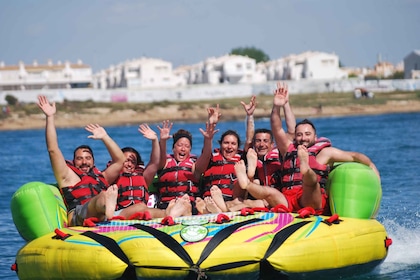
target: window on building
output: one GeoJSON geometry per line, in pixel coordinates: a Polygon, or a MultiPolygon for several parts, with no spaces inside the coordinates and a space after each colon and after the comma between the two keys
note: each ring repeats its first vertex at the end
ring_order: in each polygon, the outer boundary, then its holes
{"type": "Polygon", "coordinates": [[[128,71],[129,74],[134,75],[138,77],[140,76],[140,68],[135,67],[137,68],[131,67],[133,68],[129,68],[128,71]]]}
{"type": "Polygon", "coordinates": [[[168,71],[168,67],[163,65],[159,65],[161,66],[156,66],[155,69],[156,72],[166,72],[168,71]]]}
{"type": "Polygon", "coordinates": [[[321,60],[321,64],[324,66],[334,65],[333,64],[333,60],[329,59],[323,59],[325,60],[321,60]]]}

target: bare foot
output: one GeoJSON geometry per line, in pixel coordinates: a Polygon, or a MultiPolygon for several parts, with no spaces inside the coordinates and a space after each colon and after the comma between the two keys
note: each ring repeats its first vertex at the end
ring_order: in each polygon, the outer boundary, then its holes
{"type": "Polygon", "coordinates": [[[196,197],[195,204],[198,212],[202,214],[206,214],[211,213],[207,210],[206,206],[206,203],[202,198],[198,197],[196,197]]]}
{"type": "Polygon", "coordinates": [[[118,193],[118,186],[115,184],[114,184],[110,186],[109,187],[105,192],[105,214],[107,219],[112,219],[113,216],[115,211],[118,193]]]}
{"type": "Polygon", "coordinates": [[[206,204],[206,209],[211,213],[219,213],[223,212],[217,205],[213,200],[212,197],[208,196],[209,197],[205,197],[204,200],[206,204]]]}
{"type": "Polygon", "coordinates": [[[247,175],[246,170],[245,164],[243,160],[241,160],[235,164],[235,170],[238,181],[238,183],[241,189],[247,189],[247,187],[250,182],[247,175]]]}
{"type": "MultiPolygon", "coordinates": [[[[212,200],[221,211],[221,212],[225,212],[229,210],[228,209],[225,203],[222,192],[218,186],[214,185],[210,188],[210,191],[212,200]]],[[[214,213],[213,211],[212,213],[214,213]]]]}
{"type": "MultiPolygon", "coordinates": [[[[192,208],[190,200],[188,195],[186,194],[180,198],[176,199],[174,205],[170,209],[168,204],[167,212],[168,216],[177,217],[183,216],[192,215],[192,208]]],[[[170,203],[170,205],[172,201],[175,201],[173,199],[170,203]]]]}
{"type": "Polygon", "coordinates": [[[253,148],[249,148],[246,155],[247,159],[248,169],[247,174],[249,179],[252,180],[253,180],[255,175],[257,164],[258,156],[256,152],[253,148]]]}
{"type": "Polygon", "coordinates": [[[167,208],[165,210],[165,215],[168,216],[170,215],[168,214],[172,211],[171,210],[175,205],[177,201],[177,199],[172,199],[168,204],[167,208]]]}
{"type": "Polygon", "coordinates": [[[309,163],[309,156],[308,151],[306,147],[302,145],[299,145],[297,149],[297,152],[300,164],[300,171],[302,175],[304,175],[308,172],[310,168],[309,163]]]}

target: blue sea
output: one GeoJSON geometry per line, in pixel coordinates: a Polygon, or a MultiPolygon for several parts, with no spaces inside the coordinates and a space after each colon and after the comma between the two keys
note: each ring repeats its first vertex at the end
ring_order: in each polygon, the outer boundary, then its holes
{"type": "MultiPolygon", "coordinates": [[[[334,146],[344,150],[352,150],[361,152],[369,156],[379,169],[382,178],[383,198],[377,219],[385,226],[389,236],[393,241],[386,259],[382,264],[369,274],[351,278],[356,279],[387,280],[396,279],[420,279],[420,155],[420,113],[406,113],[369,116],[320,118],[313,120],[317,128],[318,136],[330,137],[334,146]]],[[[3,213],[0,217],[0,279],[18,279],[16,273],[10,269],[15,260],[16,253],[25,243],[14,227],[10,210],[10,201],[13,194],[22,184],[32,181],[55,182],[45,145],[44,130],[9,131],[0,132],[1,147],[0,152],[0,173],[2,180],[0,196],[0,208],[3,213]]],[[[80,144],[90,144],[95,152],[96,165],[102,170],[109,159],[102,142],[86,138],[90,134],[82,128],[71,129],[58,129],[59,144],[66,158],[72,158],[73,149],[80,144]]],[[[137,126],[122,126],[118,127],[106,127],[108,132],[120,146],[132,146],[138,149],[147,163],[150,153],[150,142],[142,137],[137,130],[137,126]]],[[[194,135],[193,152],[199,155],[202,145],[202,136],[198,129],[204,124],[175,123],[172,133],[181,127],[190,130],[194,135]]],[[[220,132],[215,136],[214,146],[224,130],[234,129],[245,139],[245,121],[223,122],[218,125],[220,132]]],[[[269,128],[269,119],[256,121],[256,128],[264,127],[269,128]]],[[[156,124],[150,124],[157,132],[156,124]]]]}

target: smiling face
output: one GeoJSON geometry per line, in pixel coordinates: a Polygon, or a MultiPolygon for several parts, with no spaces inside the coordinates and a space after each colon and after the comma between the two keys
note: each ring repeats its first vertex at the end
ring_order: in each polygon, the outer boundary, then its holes
{"type": "Polygon", "coordinates": [[[267,153],[273,149],[274,144],[272,140],[271,135],[268,133],[260,132],[262,133],[256,133],[254,137],[253,144],[254,149],[259,157],[264,157],[267,153]]]}
{"type": "Polygon", "coordinates": [[[173,152],[175,160],[179,162],[186,160],[190,155],[191,149],[191,144],[188,138],[184,137],[180,137],[175,143],[173,147],[173,152]]]}
{"type": "Polygon", "coordinates": [[[225,159],[230,159],[236,155],[238,151],[239,148],[238,145],[239,140],[235,135],[229,134],[225,136],[224,136],[222,140],[221,139],[220,148],[221,153],[225,159]]]}
{"type": "Polygon", "coordinates": [[[123,170],[122,168],[123,173],[132,173],[135,171],[137,163],[137,159],[138,161],[136,154],[132,152],[127,151],[123,153],[126,159],[123,165],[123,170]]]}
{"type": "Polygon", "coordinates": [[[94,165],[94,161],[93,157],[91,153],[88,149],[82,148],[75,150],[74,156],[73,163],[74,161],[74,166],[80,170],[85,173],[88,173],[94,165]]]}
{"type": "Polygon", "coordinates": [[[309,124],[301,124],[296,127],[295,137],[295,141],[297,145],[302,145],[306,147],[309,147],[315,144],[316,140],[316,134],[314,128],[309,124]]]}

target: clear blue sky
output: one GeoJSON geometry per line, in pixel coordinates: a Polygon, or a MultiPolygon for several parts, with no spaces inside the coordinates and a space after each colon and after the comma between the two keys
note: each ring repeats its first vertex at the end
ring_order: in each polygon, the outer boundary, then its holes
{"type": "Polygon", "coordinates": [[[420,49],[420,0],[222,0],[74,0],[68,1],[46,0],[11,0],[0,2],[0,61],[16,65],[20,60],[29,65],[35,60],[44,65],[48,59],[74,62],[78,59],[91,66],[95,72],[126,60],[143,56],[158,58],[172,62],[174,66],[197,63],[211,56],[220,56],[228,53],[235,47],[255,47],[261,49],[273,60],[293,53],[297,54],[309,50],[336,53],[344,66],[371,67],[377,62],[378,54],[385,60],[395,64],[399,62],[414,49],[420,49]]]}

